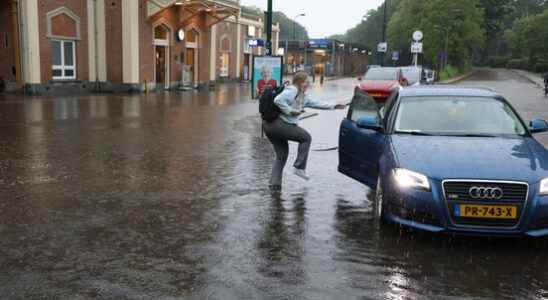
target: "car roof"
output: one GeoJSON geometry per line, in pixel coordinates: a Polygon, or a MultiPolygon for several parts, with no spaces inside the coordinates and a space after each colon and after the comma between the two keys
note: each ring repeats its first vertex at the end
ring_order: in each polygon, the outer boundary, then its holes
{"type": "Polygon", "coordinates": [[[413,66],[403,66],[398,68],[401,68],[399,69],[406,70],[420,70],[423,68],[418,66],[417,67],[413,66]]]}
{"type": "Polygon", "coordinates": [[[379,70],[393,70],[395,71],[400,69],[396,67],[377,67],[372,69],[379,70]]]}
{"type": "Polygon", "coordinates": [[[403,88],[400,92],[401,97],[431,96],[452,96],[485,97],[491,98],[502,97],[493,90],[485,88],[469,87],[458,87],[446,85],[432,85],[430,86],[419,86],[409,87],[403,88]]]}

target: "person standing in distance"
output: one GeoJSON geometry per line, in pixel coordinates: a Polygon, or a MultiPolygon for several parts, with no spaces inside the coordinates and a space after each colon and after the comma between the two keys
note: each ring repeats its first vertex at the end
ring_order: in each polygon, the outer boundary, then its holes
{"type": "Polygon", "coordinates": [[[286,87],[282,93],[275,98],[274,103],[279,107],[281,112],[278,118],[272,122],[263,122],[264,130],[266,135],[272,144],[276,154],[276,159],[273,167],[269,186],[272,191],[281,191],[283,170],[287,162],[289,150],[289,141],[295,142],[299,143],[298,154],[294,164],[294,174],[305,180],[310,180],[306,172],[308,157],[310,151],[311,141],[311,135],[304,129],[298,126],[299,122],[299,117],[304,111],[302,110],[306,107],[321,109],[344,109],[347,105],[333,104],[324,102],[311,98],[307,93],[310,83],[308,76],[305,72],[298,72],[294,76],[292,85],[286,87]]]}
{"type": "Polygon", "coordinates": [[[548,70],[545,74],[544,72],[543,78],[544,76],[544,80],[545,96],[547,96],[548,94],[548,70]]]}

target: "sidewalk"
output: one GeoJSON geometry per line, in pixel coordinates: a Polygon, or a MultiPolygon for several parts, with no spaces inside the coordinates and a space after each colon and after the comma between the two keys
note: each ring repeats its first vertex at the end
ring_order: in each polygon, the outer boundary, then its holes
{"type": "Polygon", "coordinates": [[[539,88],[544,89],[544,81],[541,75],[540,74],[522,70],[515,69],[511,69],[511,71],[512,71],[524,78],[528,80],[532,83],[538,86],[539,88]]]}

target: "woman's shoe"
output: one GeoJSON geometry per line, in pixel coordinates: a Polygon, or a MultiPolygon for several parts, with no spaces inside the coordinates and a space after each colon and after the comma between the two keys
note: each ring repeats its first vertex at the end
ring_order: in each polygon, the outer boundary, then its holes
{"type": "Polygon", "coordinates": [[[310,177],[309,177],[304,169],[300,169],[294,168],[294,174],[299,177],[307,181],[310,180],[310,177]]]}

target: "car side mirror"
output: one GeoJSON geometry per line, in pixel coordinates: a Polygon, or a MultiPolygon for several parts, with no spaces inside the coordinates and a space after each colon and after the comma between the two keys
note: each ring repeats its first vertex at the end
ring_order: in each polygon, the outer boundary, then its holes
{"type": "Polygon", "coordinates": [[[530,122],[530,129],[531,133],[538,133],[547,132],[548,130],[548,124],[545,120],[541,119],[535,119],[530,122]]]}
{"type": "Polygon", "coordinates": [[[358,119],[357,124],[358,127],[362,129],[373,130],[379,132],[383,132],[384,130],[383,126],[382,125],[378,116],[365,116],[367,117],[362,117],[358,119]]]}
{"type": "Polygon", "coordinates": [[[362,81],[363,80],[362,76],[360,76],[356,79],[358,79],[358,81],[362,81]]]}

